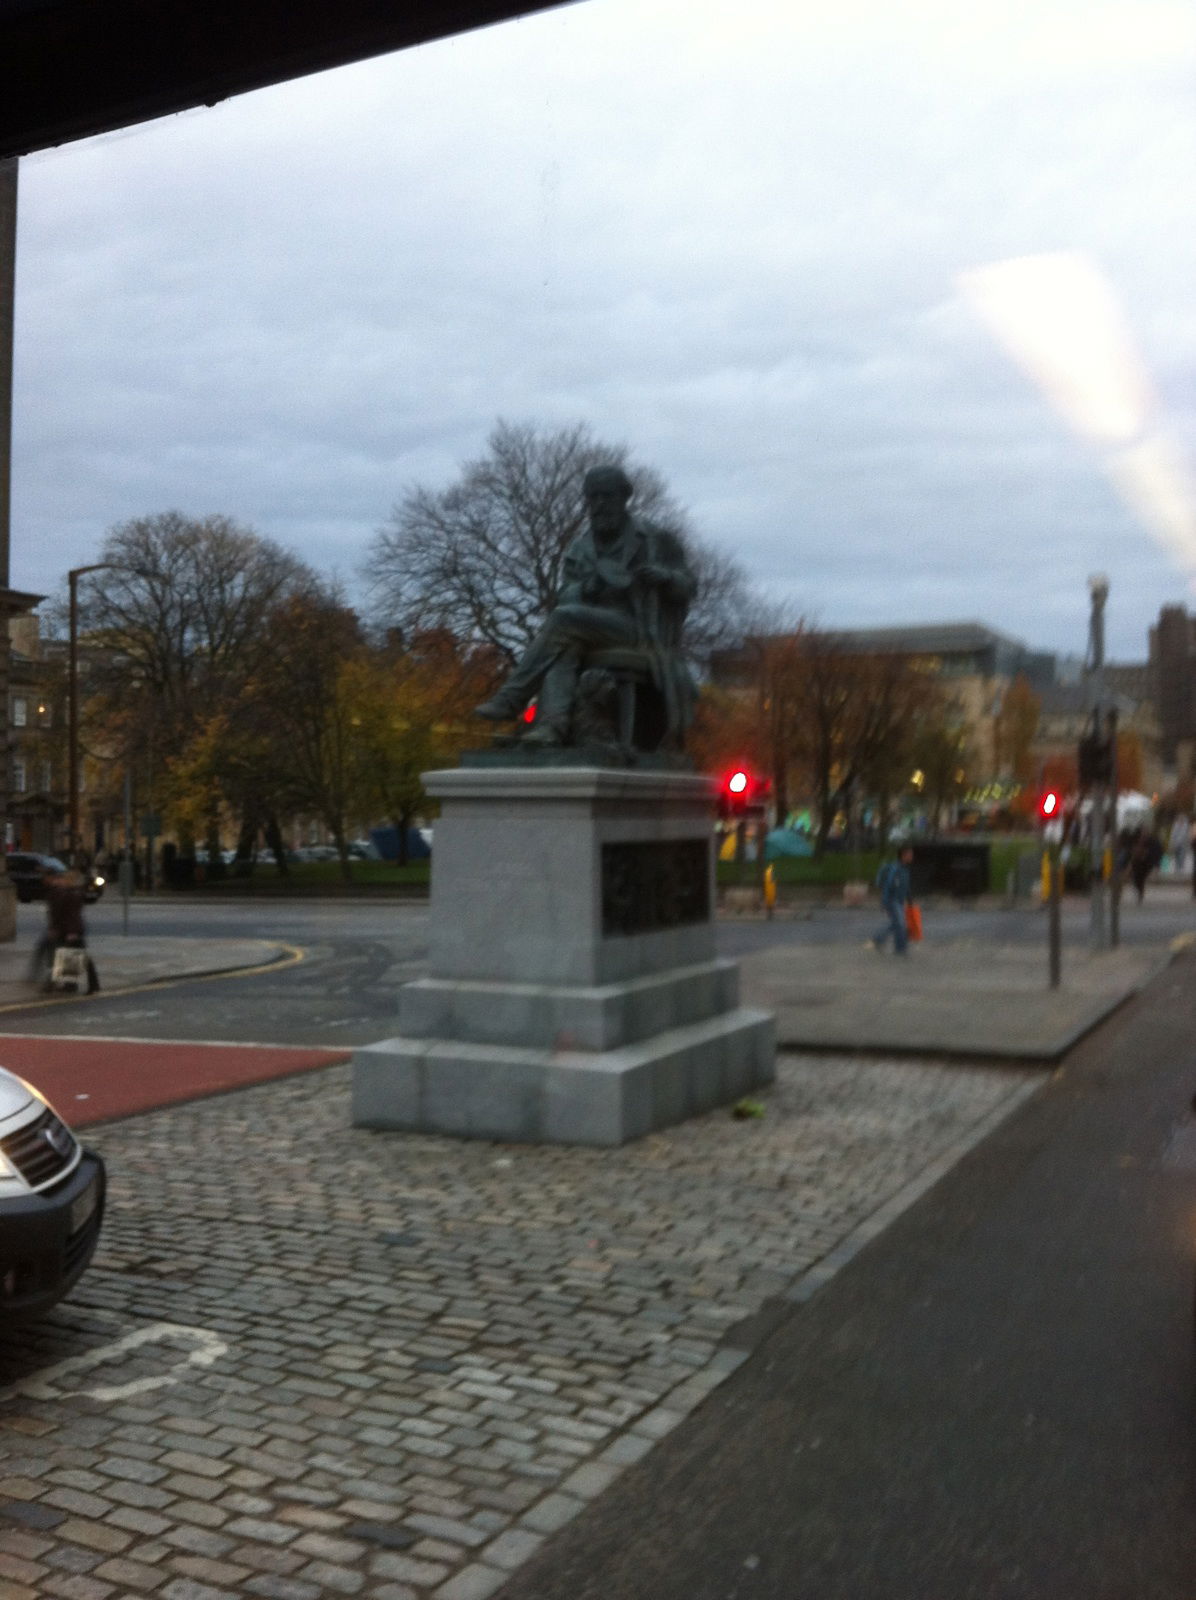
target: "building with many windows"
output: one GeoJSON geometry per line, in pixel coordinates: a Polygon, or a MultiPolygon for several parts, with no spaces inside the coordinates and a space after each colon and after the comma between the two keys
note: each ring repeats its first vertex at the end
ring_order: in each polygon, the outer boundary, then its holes
{"type": "Polygon", "coordinates": [[[1157,623],[1149,630],[1146,672],[1150,695],[1157,712],[1162,756],[1165,766],[1183,776],[1192,776],[1192,756],[1196,743],[1196,621],[1181,604],[1161,607],[1157,623]]]}
{"type": "Polygon", "coordinates": [[[7,845],[17,849],[58,854],[64,846],[67,823],[66,737],[64,697],[65,675],[59,652],[42,640],[37,615],[26,614],[9,619],[9,660],[7,845]]]}

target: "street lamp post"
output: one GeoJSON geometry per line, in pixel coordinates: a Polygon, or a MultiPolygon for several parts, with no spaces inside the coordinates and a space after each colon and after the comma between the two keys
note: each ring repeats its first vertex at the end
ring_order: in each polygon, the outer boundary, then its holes
{"type": "MultiPolygon", "coordinates": [[[[1110,845],[1108,823],[1110,788],[1102,775],[1093,785],[1089,832],[1091,863],[1090,917],[1089,941],[1091,950],[1097,953],[1110,947],[1107,912],[1108,886],[1106,875],[1110,845]]],[[[1086,663],[1093,732],[1098,743],[1105,738],[1104,698],[1105,612],[1110,584],[1104,574],[1095,574],[1089,580],[1090,606],[1089,644],[1086,663]]],[[[1115,786],[1112,792],[1112,802],[1115,811],[1115,786]]]]}
{"type": "Polygon", "coordinates": [[[70,570],[68,574],[69,598],[68,693],[68,855],[71,866],[76,865],[80,842],[79,835],[79,735],[78,688],[78,580],[88,573],[113,567],[114,563],[101,562],[70,570]]]}

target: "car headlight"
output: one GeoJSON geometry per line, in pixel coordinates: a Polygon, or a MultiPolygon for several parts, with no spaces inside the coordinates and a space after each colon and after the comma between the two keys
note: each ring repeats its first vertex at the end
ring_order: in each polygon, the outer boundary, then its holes
{"type": "Polygon", "coordinates": [[[94,887],[103,887],[106,881],[103,876],[97,874],[93,880],[94,887]]]}
{"type": "Polygon", "coordinates": [[[27,1187],[8,1158],[0,1150],[0,1197],[14,1193],[27,1194],[27,1187]]]}

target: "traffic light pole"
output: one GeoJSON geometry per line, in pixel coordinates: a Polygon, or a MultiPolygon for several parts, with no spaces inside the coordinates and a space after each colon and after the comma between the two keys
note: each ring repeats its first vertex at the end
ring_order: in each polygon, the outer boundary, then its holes
{"type": "Polygon", "coordinates": [[[1111,784],[1111,800],[1105,826],[1110,841],[1109,910],[1110,946],[1117,949],[1120,942],[1120,921],[1119,917],[1121,886],[1120,868],[1118,862],[1117,798],[1119,787],[1119,777],[1117,753],[1117,711],[1115,707],[1108,712],[1106,722],[1106,738],[1111,784]]]}
{"type": "MultiPolygon", "coordinates": [[[[1102,770],[1092,790],[1092,806],[1089,819],[1090,875],[1090,950],[1100,952],[1109,948],[1106,874],[1108,863],[1107,815],[1109,799],[1109,776],[1102,770]]],[[[1108,580],[1101,574],[1089,579],[1091,605],[1088,655],[1086,664],[1091,690],[1093,749],[1100,750],[1103,732],[1102,723],[1104,691],[1104,611],[1108,596],[1108,580]]]]}
{"type": "Polygon", "coordinates": [[[1090,895],[1090,949],[1099,952],[1109,948],[1107,905],[1108,898],[1106,872],[1108,849],[1106,828],[1107,792],[1103,783],[1094,792],[1090,823],[1091,884],[1090,895]]]}
{"type": "Polygon", "coordinates": [[[1062,867],[1059,845],[1051,842],[1046,849],[1049,875],[1048,920],[1049,984],[1052,989],[1059,988],[1061,980],[1061,889],[1062,867]]]}

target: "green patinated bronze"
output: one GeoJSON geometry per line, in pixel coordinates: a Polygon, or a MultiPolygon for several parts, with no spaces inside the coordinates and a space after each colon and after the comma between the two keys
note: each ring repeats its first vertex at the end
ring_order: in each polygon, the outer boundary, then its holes
{"type": "Polygon", "coordinates": [[[493,722],[517,721],[534,696],[538,700],[535,725],[521,735],[498,736],[490,750],[471,753],[465,762],[535,764],[591,762],[600,765],[684,765],[684,738],[693,714],[695,686],[680,647],[683,627],[696,581],[679,537],[636,516],[629,508],[633,488],[621,468],[606,465],[588,472],[583,485],[590,526],[576,537],[565,554],[560,599],[505,684],[475,714],[493,722]]]}

